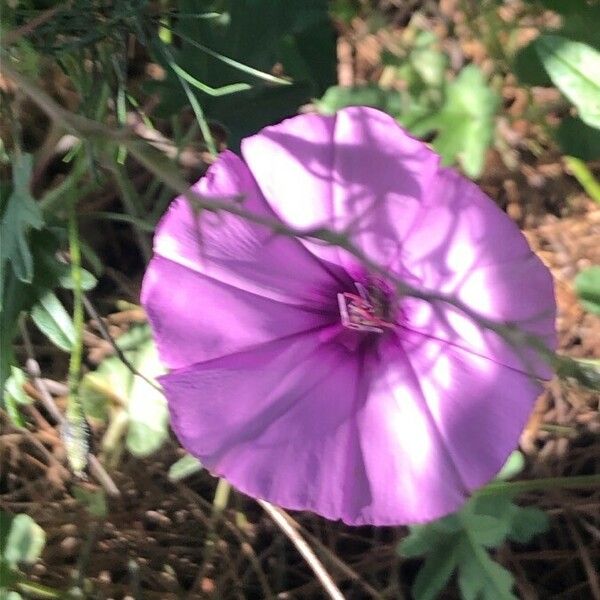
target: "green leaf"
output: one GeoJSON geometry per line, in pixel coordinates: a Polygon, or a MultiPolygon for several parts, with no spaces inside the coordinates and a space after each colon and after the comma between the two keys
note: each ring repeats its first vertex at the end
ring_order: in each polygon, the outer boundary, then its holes
{"type": "Polygon", "coordinates": [[[492,548],[499,546],[506,538],[510,529],[510,521],[490,515],[475,514],[465,518],[465,529],[475,542],[481,546],[492,548]]]}
{"type": "Polygon", "coordinates": [[[0,510],[0,529],[4,533],[0,538],[0,547],[2,559],[14,568],[20,563],[26,563],[30,564],[36,561],[40,556],[45,544],[45,534],[43,530],[32,518],[25,514],[20,514],[13,516],[0,510]]]}
{"type": "Polygon", "coordinates": [[[75,486],[72,491],[74,496],[86,509],[93,517],[100,518],[106,517],[108,513],[108,507],[105,493],[103,489],[90,490],[81,486],[75,486]]]}
{"type": "Polygon", "coordinates": [[[588,45],[559,36],[546,34],[541,36],[534,42],[536,50],[544,66],[553,82],[568,99],[576,106],[583,121],[593,127],[600,128],[600,52],[588,45]]]}
{"type": "Polygon", "coordinates": [[[23,388],[27,381],[27,378],[23,370],[15,366],[11,366],[11,375],[7,381],[4,390],[5,397],[9,394],[13,401],[24,406],[30,404],[32,400],[25,392],[23,388]]]}
{"type": "MultiPolygon", "coordinates": [[[[134,375],[128,401],[129,427],[127,435],[127,447],[134,454],[138,456],[146,456],[160,448],[168,436],[168,411],[164,394],[138,375],[134,375]]],[[[139,350],[134,364],[137,370],[148,379],[152,380],[165,372],[160,360],[155,346],[152,341],[148,341],[139,350]]]]}
{"type": "Polygon", "coordinates": [[[494,128],[494,118],[499,105],[499,97],[487,84],[481,70],[475,65],[469,65],[462,70],[456,79],[447,86],[445,101],[440,111],[412,125],[411,130],[415,135],[421,136],[433,131],[438,132],[432,146],[441,154],[444,164],[450,164],[457,158],[468,176],[477,177],[482,173],[486,151],[491,142],[494,128]]]}
{"type": "Polygon", "coordinates": [[[4,286],[0,285],[3,288],[5,296],[3,306],[0,312],[0,388],[4,388],[4,383],[10,375],[11,366],[15,361],[13,350],[12,341],[18,329],[18,321],[21,311],[27,308],[31,299],[31,295],[28,291],[28,286],[17,279],[11,269],[7,269],[5,273],[0,274],[4,276],[4,286]]]}
{"type": "Polygon", "coordinates": [[[383,111],[390,112],[389,108],[391,95],[399,96],[397,91],[385,90],[376,85],[366,85],[364,86],[350,87],[334,86],[330,87],[321,99],[315,103],[319,111],[324,114],[333,114],[344,107],[353,106],[367,106],[379,109],[383,111]]]}
{"type": "MultiPolygon", "coordinates": [[[[14,591],[6,591],[0,588],[0,600],[23,600],[23,597],[18,593],[14,591]]],[[[0,583],[4,581],[2,570],[2,564],[0,561],[0,583]]],[[[6,582],[8,585],[17,579],[15,578],[6,582]]]]}
{"type": "Polygon", "coordinates": [[[11,374],[4,387],[3,400],[5,408],[13,424],[18,427],[25,427],[25,422],[19,410],[19,405],[26,405],[31,403],[31,398],[25,392],[23,387],[27,380],[25,373],[17,367],[11,366],[11,374]]]}
{"type": "Polygon", "coordinates": [[[455,569],[457,565],[457,559],[454,540],[452,539],[445,541],[441,540],[435,548],[428,555],[416,578],[411,591],[415,600],[431,600],[435,599],[444,587],[455,569]]]}
{"type": "Polygon", "coordinates": [[[582,271],[576,276],[574,281],[575,289],[580,301],[586,310],[593,313],[600,314],[600,266],[592,266],[582,271]]]}
{"type": "Polygon", "coordinates": [[[12,269],[18,280],[25,283],[31,283],[33,276],[33,259],[30,249],[28,236],[30,229],[40,229],[43,225],[43,220],[37,203],[30,193],[29,186],[32,169],[32,157],[28,154],[16,154],[13,159],[13,190],[6,201],[0,200],[0,311],[4,303],[4,292],[5,270],[12,269]]]}
{"type": "Polygon", "coordinates": [[[515,449],[510,455],[499,473],[495,477],[496,480],[507,480],[512,478],[522,472],[525,466],[525,460],[523,454],[519,451],[515,449]]]}
{"type": "Polygon", "coordinates": [[[448,66],[448,56],[439,50],[439,40],[436,35],[429,31],[420,31],[416,38],[414,47],[409,54],[409,60],[412,67],[420,77],[425,87],[440,87],[444,84],[445,72],[448,66]]]}
{"type": "Polygon", "coordinates": [[[480,546],[472,542],[468,538],[464,538],[459,549],[460,561],[458,582],[463,600],[519,600],[512,593],[514,581],[511,573],[492,560],[487,552],[480,546]]]}
{"type": "Polygon", "coordinates": [[[202,470],[202,465],[198,459],[189,454],[185,454],[184,456],[171,465],[168,472],[168,476],[171,481],[180,481],[202,470]]]}
{"type": "Polygon", "coordinates": [[[69,352],[72,348],[75,340],[75,332],[72,320],[62,304],[53,292],[48,291],[41,296],[31,310],[31,317],[36,325],[55,345],[64,350],[69,352]]]}
{"type": "Polygon", "coordinates": [[[544,68],[533,41],[526,46],[518,50],[512,59],[512,64],[513,70],[520,82],[531,86],[552,87],[552,82],[548,74],[544,68]]]}
{"type": "Polygon", "coordinates": [[[129,451],[138,456],[145,456],[157,450],[168,437],[168,412],[165,397],[154,379],[165,372],[159,358],[148,325],[133,327],[116,341],[118,345],[139,375],[135,374],[117,357],[110,357],[104,360],[96,371],[85,375],[80,386],[80,399],[86,415],[104,420],[109,419],[109,426],[104,442],[109,451],[113,449],[117,441],[126,433],[126,444],[129,451]]]}
{"type": "Polygon", "coordinates": [[[436,547],[440,539],[449,536],[461,530],[463,526],[459,513],[455,513],[439,519],[425,524],[410,526],[410,533],[398,546],[397,550],[400,555],[407,557],[412,557],[421,555],[436,547]]]}
{"type": "Polygon", "coordinates": [[[459,512],[426,524],[411,527],[409,535],[398,546],[397,550],[402,556],[413,557],[425,554],[427,558],[416,578],[412,588],[413,596],[418,600],[433,598],[440,592],[454,570],[458,570],[459,586],[464,600],[515,600],[512,593],[513,581],[511,574],[491,559],[487,549],[498,547],[508,538],[521,542],[529,541],[534,535],[545,530],[548,525],[547,515],[535,508],[522,508],[513,504],[509,494],[489,495],[475,494],[459,512]]]}
{"type": "MultiPolygon", "coordinates": [[[[225,0],[219,4],[220,17],[213,19],[180,19],[173,30],[175,36],[179,36],[181,43],[179,48],[170,47],[176,66],[197,84],[193,92],[208,118],[220,121],[229,133],[228,145],[235,148],[241,138],[295,113],[299,106],[322,94],[336,80],[336,36],[328,14],[328,3],[324,0],[309,0],[299,3],[276,0],[225,0]],[[203,86],[215,89],[241,83],[253,88],[216,98],[200,90],[203,86]],[[268,75],[276,65],[282,68],[290,84],[273,83],[274,79],[268,75]]],[[[152,83],[152,88],[161,98],[161,111],[166,116],[179,111],[190,102],[174,72],[170,67],[164,81],[152,83]]],[[[178,8],[183,12],[197,12],[197,0],[181,0],[178,8]]],[[[166,65],[164,55],[155,59],[166,65]]]]}
{"type": "Polygon", "coordinates": [[[561,147],[563,154],[573,156],[585,161],[591,161],[600,158],[600,130],[585,124],[581,119],[568,116],[561,121],[554,134],[561,147]]]}
{"type": "Polygon", "coordinates": [[[534,507],[521,507],[514,505],[511,508],[511,513],[510,517],[511,521],[509,536],[511,539],[520,543],[527,543],[535,536],[547,530],[549,526],[549,520],[547,515],[542,511],[534,507]]]}

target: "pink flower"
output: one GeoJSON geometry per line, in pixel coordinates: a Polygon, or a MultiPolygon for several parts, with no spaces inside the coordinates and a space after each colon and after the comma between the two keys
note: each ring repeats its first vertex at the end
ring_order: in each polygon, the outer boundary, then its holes
{"type": "Polygon", "coordinates": [[[154,257],[145,276],[142,295],[163,362],[172,371],[161,379],[168,399],[174,429],[183,446],[215,474],[222,475],[243,492],[291,509],[305,509],[352,524],[401,524],[435,519],[458,508],[473,490],[491,480],[514,448],[548,370],[531,349],[513,347],[442,301],[430,302],[396,294],[391,277],[454,297],[491,319],[515,323],[553,347],[555,306],[551,277],[511,220],[471,182],[439,164],[439,157],[421,142],[408,136],[391,117],[373,109],[354,107],[340,111],[336,116],[302,115],[266,129],[242,142],[242,158],[225,151],[193,190],[204,197],[238,202],[245,210],[306,230],[322,226],[344,232],[369,258],[389,271],[390,277],[368,272],[354,257],[337,247],[280,235],[237,216],[196,211],[185,198],[176,199],[156,232],[154,257]]]}

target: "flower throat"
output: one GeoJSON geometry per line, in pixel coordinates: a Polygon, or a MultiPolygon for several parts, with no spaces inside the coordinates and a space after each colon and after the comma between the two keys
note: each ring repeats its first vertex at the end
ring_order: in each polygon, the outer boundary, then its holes
{"type": "Polygon", "coordinates": [[[367,286],[357,282],[353,282],[359,294],[345,292],[337,294],[341,322],[344,327],[357,331],[381,333],[394,327],[392,306],[389,296],[381,287],[371,283],[367,286]]]}

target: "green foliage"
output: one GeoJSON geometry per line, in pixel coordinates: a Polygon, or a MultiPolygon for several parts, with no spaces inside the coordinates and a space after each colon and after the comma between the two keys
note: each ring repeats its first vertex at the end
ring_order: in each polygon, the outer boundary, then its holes
{"type": "Polygon", "coordinates": [[[31,229],[41,229],[43,225],[42,215],[35,200],[31,195],[29,188],[33,162],[31,155],[18,153],[13,157],[13,166],[12,191],[5,201],[0,197],[1,206],[0,231],[0,311],[3,307],[4,289],[8,270],[12,270],[18,281],[25,283],[31,283],[33,278],[33,258],[29,245],[29,233],[31,229]]]}
{"type": "Polygon", "coordinates": [[[199,460],[190,454],[186,454],[170,466],[168,473],[168,476],[171,481],[178,481],[186,478],[203,469],[203,467],[199,460]]]}
{"type": "Polygon", "coordinates": [[[108,506],[105,492],[102,488],[91,490],[81,486],[75,486],[72,491],[74,496],[86,509],[92,517],[101,518],[105,518],[108,514],[108,506]]]}
{"type": "Polygon", "coordinates": [[[324,114],[332,115],[339,110],[345,107],[352,106],[367,106],[384,111],[397,117],[401,107],[401,100],[399,92],[392,90],[383,89],[377,85],[371,84],[370,85],[351,87],[333,86],[328,89],[321,99],[315,103],[319,111],[324,114]]]}
{"type": "Polygon", "coordinates": [[[45,544],[46,538],[44,531],[32,518],[25,514],[13,515],[0,510],[0,594],[4,597],[11,598],[9,590],[19,578],[19,564],[30,564],[36,562],[40,556],[45,544]]]}
{"type": "Polygon", "coordinates": [[[487,84],[482,72],[474,65],[469,65],[462,70],[454,81],[447,85],[445,100],[439,112],[421,121],[412,128],[413,133],[420,135],[432,131],[439,132],[432,145],[440,153],[445,164],[451,164],[454,158],[458,159],[466,173],[472,177],[477,177],[483,169],[485,157],[485,151],[491,142],[494,130],[494,118],[499,105],[499,97],[487,84]]]}
{"type": "Polygon", "coordinates": [[[6,598],[12,600],[17,600],[22,597],[16,592],[9,589],[22,578],[18,569],[21,564],[32,564],[39,559],[46,543],[46,535],[41,527],[29,516],[25,514],[14,515],[0,510],[0,598],[6,598]]]}
{"type": "Polygon", "coordinates": [[[561,14],[562,24],[558,30],[544,33],[513,56],[513,68],[520,81],[528,85],[549,87],[554,84],[578,109],[580,118],[565,117],[554,133],[564,153],[582,160],[594,160],[600,156],[600,74],[600,42],[597,25],[600,20],[600,5],[588,3],[584,0],[565,1],[561,0],[540,0],[544,6],[561,14]]]}
{"type": "MultiPolygon", "coordinates": [[[[595,5],[582,0],[541,0],[544,6],[561,14],[562,23],[559,29],[550,33],[600,49],[600,42],[597,25],[600,20],[600,5],[595,5]]],[[[536,40],[521,49],[513,56],[512,65],[514,70],[520,81],[528,85],[550,87],[552,83],[544,67],[536,49],[536,40]]]]}
{"type": "Polygon", "coordinates": [[[0,389],[10,374],[10,366],[13,361],[11,344],[16,331],[20,312],[26,308],[31,301],[28,290],[34,275],[34,262],[29,242],[31,231],[40,229],[43,223],[41,214],[29,191],[29,184],[32,168],[32,157],[26,154],[18,154],[13,157],[11,186],[5,185],[0,196],[0,330],[2,334],[0,340],[0,389]]]}
{"type": "Polygon", "coordinates": [[[453,574],[457,570],[459,589],[464,600],[514,600],[512,575],[491,558],[488,550],[499,546],[507,540],[524,543],[537,534],[546,530],[548,526],[547,516],[542,511],[530,507],[524,508],[514,505],[508,495],[484,496],[475,494],[461,511],[430,523],[411,527],[410,534],[398,545],[398,552],[405,557],[415,557],[426,555],[425,561],[416,578],[412,590],[415,600],[430,600],[436,598],[453,574]]]}
{"type": "Polygon", "coordinates": [[[591,161],[600,158],[600,129],[588,125],[578,118],[568,116],[561,121],[559,126],[555,131],[555,136],[565,154],[578,158],[585,161],[591,161]]]}
{"type": "Polygon", "coordinates": [[[600,314],[600,266],[592,266],[580,272],[576,277],[574,282],[576,292],[580,301],[586,310],[593,313],[600,314]]]}
{"type": "Polygon", "coordinates": [[[11,568],[15,568],[21,563],[31,564],[38,559],[45,544],[45,535],[43,530],[32,518],[25,514],[13,515],[0,511],[0,552],[3,561],[7,563],[11,568]]]}
{"type": "MultiPolygon", "coordinates": [[[[483,169],[486,151],[492,140],[496,112],[499,106],[499,97],[487,84],[483,75],[477,66],[469,65],[460,72],[454,81],[446,82],[444,75],[448,59],[434,46],[431,34],[417,36],[417,43],[408,56],[397,64],[397,74],[407,85],[405,90],[387,89],[372,85],[350,88],[335,86],[329,89],[317,103],[319,110],[326,114],[331,114],[345,106],[365,105],[380,109],[392,115],[416,136],[436,135],[432,143],[446,165],[458,161],[469,176],[478,177],[483,169]]],[[[388,56],[387,61],[393,65],[396,60],[388,56]]]]}
{"type": "Polygon", "coordinates": [[[25,405],[31,402],[30,398],[23,389],[23,386],[26,382],[26,375],[22,370],[14,366],[10,366],[11,374],[6,381],[3,391],[3,398],[4,406],[12,421],[16,426],[24,427],[25,423],[19,409],[19,405],[25,405]]]}
{"type": "Polygon", "coordinates": [[[38,299],[31,311],[31,317],[38,328],[58,347],[68,352],[72,349],[75,338],[75,331],[71,317],[55,294],[49,291],[45,291],[38,299]]]}
{"type": "Polygon", "coordinates": [[[502,481],[510,479],[521,473],[525,466],[525,459],[523,455],[519,450],[514,450],[509,456],[500,472],[496,475],[495,479],[502,481]]]}
{"type": "Polygon", "coordinates": [[[600,128],[600,52],[588,45],[559,36],[546,34],[539,37],[535,42],[535,48],[545,68],[556,87],[577,107],[581,119],[591,127],[600,128]]]}
{"type": "Polygon", "coordinates": [[[96,371],[85,375],[80,385],[80,398],[84,411],[88,417],[108,421],[109,425],[103,443],[105,450],[110,453],[117,452],[124,438],[127,449],[137,456],[145,456],[157,450],[164,442],[168,435],[168,413],[165,398],[153,379],[164,372],[147,326],[136,326],[119,338],[118,344],[127,359],[138,374],[134,373],[117,357],[110,357],[104,360],[96,371]]]}
{"type": "Polygon", "coordinates": [[[151,45],[157,60],[165,65],[169,77],[153,86],[161,94],[163,114],[176,114],[190,101],[178,77],[192,84],[194,94],[208,116],[223,123],[230,131],[230,145],[234,147],[242,137],[294,113],[299,105],[322,93],[336,79],[335,36],[329,19],[326,0],[304,0],[300,2],[289,0],[228,0],[224,2],[200,2],[196,0],[182,0],[178,5],[183,14],[210,12],[218,13],[216,18],[198,20],[173,18],[172,33],[182,43],[176,48],[155,37],[151,45]],[[280,64],[288,81],[269,76],[276,64],[280,64]]]}
{"type": "MultiPolygon", "coordinates": [[[[11,373],[11,366],[14,362],[12,343],[17,331],[20,313],[31,311],[36,324],[60,349],[69,350],[73,337],[73,331],[71,319],[53,291],[58,287],[69,289],[73,287],[69,265],[58,257],[58,251],[65,245],[66,233],[64,227],[49,224],[50,217],[44,218],[38,202],[30,195],[29,186],[33,165],[31,155],[15,153],[13,157],[13,174],[11,183],[3,183],[0,195],[0,332],[0,387],[4,388],[4,383],[11,373]]],[[[84,290],[92,289],[96,284],[96,277],[83,269],[82,277],[84,290]]],[[[9,410],[16,424],[20,423],[16,406],[13,402],[9,410]]]]}

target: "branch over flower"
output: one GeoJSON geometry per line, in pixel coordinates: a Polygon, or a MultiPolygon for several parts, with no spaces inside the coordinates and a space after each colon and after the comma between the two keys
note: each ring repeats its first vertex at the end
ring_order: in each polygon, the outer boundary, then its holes
{"type": "Polygon", "coordinates": [[[288,508],[309,510],[350,523],[397,524],[430,520],[459,508],[471,491],[491,480],[515,445],[548,369],[533,348],[516,346],[494,330],[493,323],[505,323],[553,348],[555,304],[550,274],[532,252],[516,226],[476,186],[453,171],[440,167],[439,157],[421,142],[410,137],[387,114],[354,106],[333,116],[302,115],[265,129],[242,143],[243,159],[226,151],[192,190],[209,201],[242,198],[243,210],[258,217],[254,223],[235,214],[198,212],[184,196],[175,200],[156,232],[154,256],[146,274],[142,294],[163,362],[172,371],[163,378],[175,430],[183,445],[215,473],[224,476],[244,492],[288,508]],[[357,252],[309,239],[280,236],[256,221],[264,219],[301,232],[328,231],[348,239],[357,252]],[[469,317],[476,314],[492,326],[482,328],[469,317]],[[436,295],[419,296],[418,289],[436,290],[436,295]]]}

